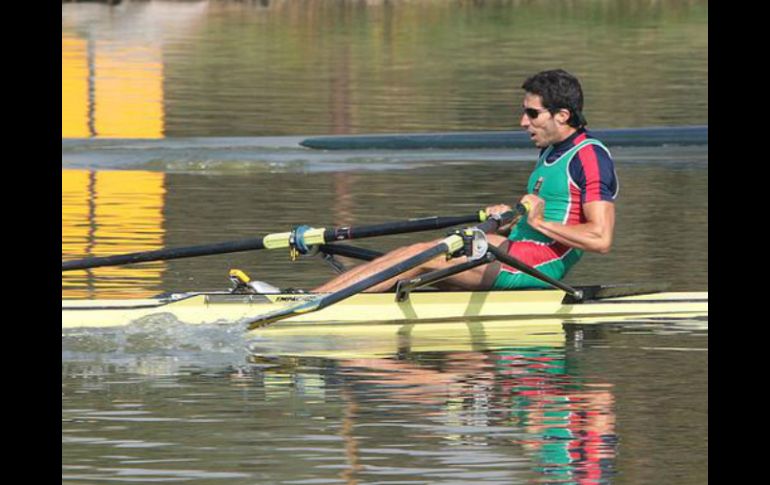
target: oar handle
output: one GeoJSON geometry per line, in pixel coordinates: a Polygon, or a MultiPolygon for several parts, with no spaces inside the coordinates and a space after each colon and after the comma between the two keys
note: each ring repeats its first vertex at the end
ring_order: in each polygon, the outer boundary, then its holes
{"type": "Polygon", "coordinates": [[[501,227],[511,222],[517,215],[517,211],[509,211],[502,213],[488,216],[486,221],[476,226],[477,229],[485,233],[490,233],[494,232],[501,227]]]}
{"type": "MultiPolygon", "coordinates": [[[[512,222],[516,222],[521,217],[527,214],[531,208],[531,204],[526,201],[523,203],[517,203],[515,210],[505,212],[497,215],[487,216],[487,220],[475,227],[486,233],[494,232],[501,227],[512,222]]],[[[543,177],[539,177],[535,183],[533,190],[533,195],[539,195],[544,179],[543,177]]]]}

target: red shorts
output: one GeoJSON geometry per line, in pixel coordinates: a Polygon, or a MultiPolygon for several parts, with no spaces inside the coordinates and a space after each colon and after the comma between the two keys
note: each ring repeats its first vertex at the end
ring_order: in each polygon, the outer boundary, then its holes
{"type": "MultiPolygon", "coordinates": [[[[542,243],[534,241],[511,241],[507,251],[509,255],[555,279],[560,279],[564,277],[568,269],[577,262],[581,255],[579,251],[559,243],[542,243]]],[[[503,263],[492,287],[494,289],[504,289],[538,287],[550,287],[550,285],[538,279],[523,273],[503,263]]]]}

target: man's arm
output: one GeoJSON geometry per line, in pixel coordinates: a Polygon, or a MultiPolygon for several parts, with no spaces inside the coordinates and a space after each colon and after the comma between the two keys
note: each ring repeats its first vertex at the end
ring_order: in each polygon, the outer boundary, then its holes
{"type": "Polygon", "coordinates": [[[522,204],[526,201],[532,205],[528,215],[528,224],[541,233],[565,245],[583,250],[605,254],[609,252],[612,246],[615,221],[615,210],[614,203],[607,201],[597,201],[585,203],[583,207],[586,222],[574,225],[567,225],[543,220],[543,213],[544,203],[542,199],[529,193],[522,198],[522,204]]]}

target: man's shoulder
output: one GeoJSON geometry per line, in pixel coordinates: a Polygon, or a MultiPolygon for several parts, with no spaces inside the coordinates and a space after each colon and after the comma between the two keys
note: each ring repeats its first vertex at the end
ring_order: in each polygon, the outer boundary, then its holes
{"type": "Polygon", "coordinates": [[[576,154],[578,159],[582,160],[586,158],[591,159],[595,159],[601,162],[614,163],[609,149],[604,142],[587,131],[575,140],[575,145],[579,145],[587,141],[591,141],[578,149],[576,154]]]}
{"type": "MultiPolygon", "coordinates": [[[[600,145],[593,143],[588,143],[578,149],[575,155],[571,160],[569,168],[570,175],[578,184],[585,183],[590,179],[594,180],[611,181],[615,179],[615,167],[614,162],[609,151],[604,144],[600,145]]],[[[580,138],[575,140],[577,145],[588,140],[595,140],[601,143],[599,139],[591,136],[587,131],[580,138]]]]}
{"type": "Polygon", "coordinates": [[[588,141],[590,142],[583,148],[590,147],[596,147],[597,145],[607,147],[606,143],[603,140],[596,136],[590,131],[584,130],[581,135],[575,138],[574,144],[577,145],[583,142],[588,141]]]}

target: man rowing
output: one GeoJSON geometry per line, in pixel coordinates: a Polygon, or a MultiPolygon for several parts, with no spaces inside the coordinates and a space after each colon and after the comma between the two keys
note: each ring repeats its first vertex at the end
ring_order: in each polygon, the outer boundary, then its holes
{"type": "MultiPolygon", "coordinates": [[[[527,79],[522,86],[524,94],[520,124],[529,134],[535,146],[541,149],[539,158],[528,182],[527,193],[519,200],[529,211],[512,226],[503,227],[494,234],[487,234],[488,243],[555,279],[562,279],[581,257],[584,251],[606,254],[612,246],[615,220],[614,202],[619,187],[613,161],[608,149],[585,129],[586,120],[583,114],[583,93],[578,79],[561,69],[541,72],[527,79]],[[535,187],[539,180],[541,184],[538,194],[535,187]]],[[[526,288],[549,286],[545,282],[496,261],[451,276],[436,285],[448,289],[475,290],[526,288]]],[[[335,292],[356,283],[417,254],[434,245],[436,240],[396,249],[372,261],[353,268],[314,290],[322,293],[335,292]]],[[[407,279],[462,263],[466,259],[437,257],[395,277],[371,287],[367,291],[387,291],[400,279],[407,279]]],[[[490,216],[512,210],[509,205],[500,204],[485,209],[490,216]]]]}

